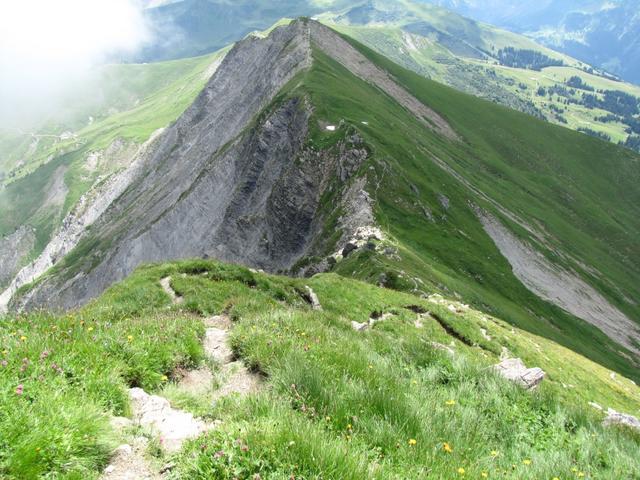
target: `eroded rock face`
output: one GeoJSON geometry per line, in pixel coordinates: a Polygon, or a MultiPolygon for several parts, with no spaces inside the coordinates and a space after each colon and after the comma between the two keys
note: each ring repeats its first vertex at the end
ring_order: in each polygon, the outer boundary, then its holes
{"type": "MultiPolygon", "coordinates": [[[[127,276],[142,263],[190,257],[208,257],[274,272],[291,271],[301,259],[326,255],[328,248],[342,249],[361,227],[374,228],[373,201],[367,192],[366,177],[355,175],[369,156],[369,150],[357,133],[341,122],[336,128],[337,143],[324,149],[315,149],[309,141],[309,125],[314,107],[306,97],[275,98],[292,78],[313,64],[313,49],[320,49],[361,78],[386,92],[428,126],[454,140],[456,136],[444,119],[425,106],[388,75],[330,29],[314,21],[296,21],[287,26],[277,28],[266,38],[247,37],[231,50],[199,96],[175,124],[165,130],[153,144],[141,170],[128,177],[126,186],[115,200],[97,204],[106,205],[88,233],[86,227],[69,243],[86,252],[55,275],[40,282],[35,289],[12,301],[12,308],[20,309],[44,306],[67,309],[84,303],[99,294],[111,284],[127,276]],[[342,233],[336,240],[335,228],[329,233],[324,231],[328,216],[340,213],[337,229],[342,233]]],[[[297,273],[308,274],[327,269],[328,258],[297,273]]],[[[55,264],[61,257],[52,254],[43,259],[45,265],[55,264]]],[[[53,248],[51,253],[67,254],[67,248],[53,248]]],[[[15,289],[3,295],[10,298],[15,289]]]]}
{"type": "Polygon", "coordinates": [[[0,239],[0,287],[6,285],[13,277],[17,272],[24,257],[28,255],[33,248],[35,243],[35,234],[32,228],[27,226],[22,226],[12,234],[0,239]]]}
{"type": "Polygon", "coordinates": [[[518,358],[509,358],[502,361],[498,364],[494,366],[495,371],[505,378],[518,384],[528,390],[535,388],[541,383],[545,376],[545,372],[539,368],[527,368],[522,360],[518,358]]]}
{"type": "Polygon", "coordinates": [[[610,338],[636,353],[640,353],[637,343],[640,338],[640,328],[626,315],[576,273],[551,262],[530,244],[520,239],[508,229],[494,216],[476,206],[474,209],[485,230],[502,254],[509,262],[515,275],[531,292],[602,330],[610,338]]]}
{"type": "Polygon", "coordinates": [[[48,307],[70,308],[84,303],[130,273],[141,263],[191,257],[209,257],[271,271],[288,270],[301,258],[323,247],[322,232],[327,212],[320,211],[320,200],[328,189],[337,201],[329,208],[342,208],[348,218],[344,230],[354,229],[372,222],[371,202],[362,185],[350,180],[368,156],[368,150],[356,134],[351,134],[328,150],[318,150],[308,146],[309,123],[314,107],[303,97],[272,101],[287,82],[312,64],[312,26],[300,21],[277,29],[266,39],[247,38],[234,47],[195,102],[178,121],[157,139],[145,162],[144,169],[131,178],[126,189],[100,216],[84,241],[92,245],[91,254],[56,277],[44,281],[34,290],[13,304],[14,308],[48,307]]]}

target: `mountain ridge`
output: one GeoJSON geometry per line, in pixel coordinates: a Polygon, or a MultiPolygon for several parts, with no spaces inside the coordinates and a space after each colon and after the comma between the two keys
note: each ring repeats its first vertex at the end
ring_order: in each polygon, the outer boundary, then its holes
{"type": "MultiPolygon", "coordinates": [[[[267,39],[249,38],[239,44],[192,107],[156,141],[151,162],[87,232],[75,249],[31,284],[16,285],[13,306],[55,304],[66,308],[86,302],[141,263],[185,256],[210,256],[299,275],[328,270],[415,292],[460,290],[460,295],[531,330],[547,335],[633,377],[634,343],[606,328],[606,320],[580,314],[581,320],[565,311],[563,303],[541,301],[540,292],[514,276],[514,259],[502,255],[470,206],[473,201],[502,219],[501,223],[532,247],[526,251],[541,253],[561,272],[565,270],[595,288],[620,316],[635,319],[637,306],[632,305],[634,269],[622,253],[634,251],[629,238],[634,226],[628,203],[635,193],[625,190],[608,199],[614,205],[626,205],[616,216],[630,227],[620,235],[620,252],[604,254],[600,241],[589,232],[617,228],[611,218],[591,209],[594,200],[585,196],[591,173],[601,167],[590,159],[603,158],[628,174],[615,183],[632,181],[637,163],[634,155],[468,97],[411,74],[349,39],[307,19],[277,29],[267,39]],[[564,175],[575,176],[574,188],[551,184],[542,172],[555,166],[553,155],[563,159],[564,175]],[[257,67],[276,60],[262,57],[271,47],[287,67],[275,62],[277,83],[265,78],[270,69],[257,67]],[[231,80],[247,68],[258,68],[250,83],[231,80]],[[236,103],[255,87],[267,96],[250,95],[250,104],[236,103]],[[574,210],[590,218],[591,226],[572,220],[574,210]],[[548,146],[534,146],[535,135],[547,135],[548,146]],[[214,127],[229,111],[238,117],[214,127]],[[496,170],[510,179],[508,183],[488,172],[496,170]],[[371,239],[357,236],[362,229],[373,232],[371,239]],[[568,194],[585,201],[565,203],[568,194]],[[521,191],[509,191],[511,183],[522,185],[521,191]],[[547,204],[558,194],[562,203],[547,204]],[[233,105],[234,109],[219,110],[220,105],[233,105]],[[372,71],[371,82],[362,81],[372,71]]],[[[590,187],[606,193],[612,184],[594,181],[590,187]]]]}

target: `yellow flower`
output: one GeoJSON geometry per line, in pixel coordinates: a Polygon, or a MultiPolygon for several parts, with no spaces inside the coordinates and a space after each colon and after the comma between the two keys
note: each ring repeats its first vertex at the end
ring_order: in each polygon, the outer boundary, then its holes
{"type": "Polygon", "coordinates": [[[369,364],[371,365],[368,365],[369,370],[370,369],[373,369],[373,365],[369,364]]]}
{"type": "Polygon", "coordinates": [[[331,419],[330,415],[329,417],[328,415],[326,418],[326,421],[330,421],[331,419]]]}
{"type": "Polygon", "coordinates": [[[523,459],[523,464],[526,465],[530,465],[532,463],[530,459],[525,459],[524,461],[523,459]]]}
{"type": "Polygon", "coordinates": [[[165,382],[168,380],[168,377],[165,375],[162,375],[161,379],[164,383],[165,382]]]}
{"type": "Polygon", "coordinates": [[[553,477],[553,479],[551,480],[560,480],[559,477],[553,477]]]}
{"type": "Polygon", "coordinates": [[[578,469],[576,467],[572,467],[571,470],[571,471],[575,473],[576,472],[578,472],[578,469]]]}
{"type": "Polygon", "coordinates": [[[20,337],[20,340],[24,342],[25,341],[27,340],[27,337],[23,335],[23,336],[20,337]]]}
{"type": "Polygon", "coordinates": [[[492,450],[491,452],[491,456],[493,457],[497,457],[499,454],[499,452],[495,450],[492,450]]]}
{"type": "Polygon", "coordinates": [[[130,343],[133,339],[133,336],[132,335],[128,335],[127,339],[130,343]]]}
{"type": "Polygon", "coordinates": [[[461,467],[456,471],[461,475],[464,475],[465,473],[465,469],[461,467]]]}
{"type": "Polygon", "coordinates": [[[417,385],[418,381],[417,383],[417,380],[413,380],[412,383],[412,384],[417,385]]]}
{"type": "Polygon", "coordinates": [[[417,444],[417,440],[415,439],[409,439],[409,441],[408,442],[410,446],[415,446],[417,444]]]}
{"type": "Polygon", "coordinates": [[[456,404],[456,401],[454,400],[449,400],[444,403],[448,406],[452,406],[456,404]]]}
{"type": "Polygon", "coordinates": [[[90,327],[86,330],[89,332],[93,331],[95,329],[92,327],[90,327]]]}
{"type": "Polygon", "coordinates": [[[582,472],[579,472],[577,475],[577,476],[582,478],[583,477],[586,475],[582,472]]]}
{"type": "Polygon", "coordinates": [[[489,476],[487,472],[482,472],[481,475],[482,478],[488,478],[488,476],[489,476]]]}
{"type": "Polygon", "coordinates": [[[443,450],[448,453],[452,453],[453,450],[451,446],[446,441],[443,445],[443,450]]]}

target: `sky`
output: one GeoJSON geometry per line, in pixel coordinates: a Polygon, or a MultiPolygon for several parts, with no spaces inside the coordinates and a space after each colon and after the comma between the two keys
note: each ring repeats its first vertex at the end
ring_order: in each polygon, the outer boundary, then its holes
{"type": "Polygon", "coordinates": [[[20,124],[44,115],[53,108],[61,97],[66,96],[80,82],[84,81],[94,65],[101,63],[113,52],[133,52],[150,38],[144,20],[140,0],[0,0],[0,126],[10,126],[13,122],[20,124]]]}

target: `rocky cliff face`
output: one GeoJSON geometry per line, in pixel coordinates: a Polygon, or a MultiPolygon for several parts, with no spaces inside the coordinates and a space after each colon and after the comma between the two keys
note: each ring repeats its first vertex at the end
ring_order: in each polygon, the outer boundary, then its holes
{"type": "Polygon", "coordinates": [[[368,152],[358,135],[352,134],[326,152],[307,146],[313,105],[305,98],[276,99],[277,95],[289,81],[312,64],[312,44],[346,65],[351,62],[358,66],[358,76],[372,75],[372,81],[421,118],[429,118],[429,124],[453,136],[447,124],[366,60],[335,33],[313,22],[296,21],[289,26],[278,28],[266,39],[248,38],[234,47],[198,98],[176,123],[158,137],[146,156],[145,166],[129,176],[128,186],[117,199],[96,199],[110,204],[91,227],[91,231],[76,239],[77,249],[85,253],[62,262],[25,295],[12,301],[17,308],[43,305],[66,308],[84,303],[127,275],[141,263],[188,257],[211,257],[273,271],[287,270],[303,257],[324,252],[329,248],[322,235],[327,215],[338,210],[346,212],[341,219],[342,239],[346,239],[358,228],[373,221],[370,201],[362,182],[351,182],[353,175],[367,158],[368,152]],[[321,199],[328,194],[333,200],[330,205],[322,205],[321,199]]]}

